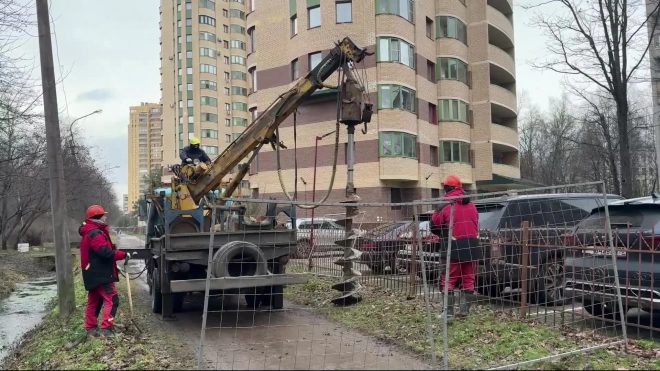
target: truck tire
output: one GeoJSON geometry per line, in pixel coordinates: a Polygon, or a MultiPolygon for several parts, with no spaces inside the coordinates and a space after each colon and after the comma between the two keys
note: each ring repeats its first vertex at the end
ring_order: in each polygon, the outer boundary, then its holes
{"type": "MultiPolygon", "coordinates": [[[[281,285],[278,286],[268,286],[263,288],[263,293],[261,296],[261,304],[265,305],[270,306],[271,309],[284,309],[284,295],[283,290],[285,286],[281,285]]],[[[271,266],[271,272],[274,274],[282,274],[286,272],[284,266],[278,263],[273,263],[271,266]]]]}
{"type": "Polygon", "coordinates": [[[159,314],[162,312],[162,303],[161,284],[160,273],[158,268],[156,267],[153,271],[152,288],[153,286],[152,293],[152,312],[159,314]]]}
{"type": "Polygon", "coordinates": [[[173,305],[173,312],[175,313],[184,311],[183,310],[183,306],[186,294],[184,293],[177,293],[172,295],[173,305]]]}
{"type": "Polygon", "coordinates": [[[221,246],[219,250],[214,254],[211,270],[213,277],[217,278],[242,276],[265,275],[268,273],[267,261],[261,249],[257,246],[251,243],[242,241],[234,241],[221,246]],[[236,263],[231,261],[238,257],[242,257],[244,261],[236,263]]]}

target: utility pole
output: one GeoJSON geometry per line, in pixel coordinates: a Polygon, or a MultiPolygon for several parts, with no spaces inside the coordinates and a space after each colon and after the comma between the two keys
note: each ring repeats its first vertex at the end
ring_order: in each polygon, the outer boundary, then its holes
{"type": "Polygon", "coordinates": [[[48,0],[36,0],[42,85],[47,143],[51,207],[55,252],[59,313],[60,318],[68,317],[75,310],[75,297],[71,256],[68,238],[65,184],[60,133],[56,87],[52,48],[48,0]]]}

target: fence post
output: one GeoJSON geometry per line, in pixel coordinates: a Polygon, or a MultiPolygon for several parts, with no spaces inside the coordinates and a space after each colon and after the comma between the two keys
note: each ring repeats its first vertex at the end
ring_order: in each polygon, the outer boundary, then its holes
{"type": "Polygon", "coordinates": [[[526,317],[527,313],[528,284],[529,256],[529,221],[523,221],[522,226],[522,247],[521,266],[522,266],[520,275],[521,279],[521,297],[520,304],[521,302],[520,313],[520,317],[526,317]]]}
{"type": "Polygon", "coordinates": [[[610,221],[609,206],[607,200],[607,194],[604,180],[602,183],[602,191],[606,221],[605,219],[605,225],[608,237],[614,274],[616,293],[617,291],[617,302],[619,308],[622,331],[624,342],[624,348],[627,353],[628,350],[628,340],[626,324],[625,312],[622,300],[620,283],[617,264],[617,257],[616,250],[614,246],[610,221]]]}
{"type": "Polygon", "coordinates": [[[432,369],[436,369],[437,359],[436,352],[435,339],[433,329],[432,315],[430,305],[430,292],[427,280],[427,269],[425,263],[424,252],[422,244],[419,216],[421,209],[421,205],[418,204],[413,205],[414,215],[414,222],[415,226],[413,230],[415,233],[415,242],[412,244],[417,246],[417,251],[420,251],[420,257],[422,280],[424,295],[424,300],[427,322],[429,340],[429,344],[431,351],[431,363],[432,369]]]}
{"type": "MultiPolygon", "coordinates": [[[[454,220],[454,204],[453,200],[450,200],[450,216],[447,240],[447,250],[445,258],[445,273],[443,295],[443,313],[447,313],[448,290],[450,267],[450,260],[451,248],[453,236],[452,236],[454,220]]],[[[443,321],[443,370],[448,370],[448,339],[447,328],[448,319],[445,314],[443,321]]],[[[454,294],[452,290],[452,295],[454,294]]]]}
{"type": "Polygon", "coordinates": [[[212,268],[211,268],[213,257],[213,251],[216,219],[217,217],[215,205],[211,205],[212,210],[211,214],[210,237],[207,262],[207,270],[203,311],[202,327],[201,330],[199,351],[198,358],[198,370],[202,370],[203,368],[205,333],[208,314],[208,307],[210,295],[210,284],[212,268]]]}
{"type": "MultiPolygon", "coordinates": [[[[408,297],[413,298],[417,295],[417,259],[418,247],[416,242],[411,244],[410,256],[409,273],[409,292],[408,297]]],[[[417,228],[413,228],[412,232],[414,241],[418,240],[417,239],[417,228]]],[[[418,219],[416,214],[417,210],[415,205],[413,208],[415,214],[414,219],[416,223],[418,219]]]]}

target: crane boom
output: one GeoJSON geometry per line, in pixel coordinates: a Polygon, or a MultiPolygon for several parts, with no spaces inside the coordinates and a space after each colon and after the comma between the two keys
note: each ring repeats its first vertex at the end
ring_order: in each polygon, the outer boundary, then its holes
{"type": "MultiPolygon", "coordinates": [[[[367,54],[366,48],[362,49],[357,47],[350,38],[346,37],[336,45],[322,61],[302,79],[298,80],[294,86],[275,100],[238,138],[229,145],[223,153],[214,160],[202,174],[193,181],[183,183],[180,179],[172,179],[173,194],[178,200],[178,209],[194,209],[204,196],[221,185],[222,179],[234,169],[247,156],[260,149],[263,144],[280,145],[275,138],[275,132],[279,125],[290,115],[314,92],[324,86],[323,82],[339,69],[347,67],[349,62],[360,63],[367,54]]],[[[238,171],[238,173],[224,193],[230,195],[247,173],[247,165],[238,171]]]]}

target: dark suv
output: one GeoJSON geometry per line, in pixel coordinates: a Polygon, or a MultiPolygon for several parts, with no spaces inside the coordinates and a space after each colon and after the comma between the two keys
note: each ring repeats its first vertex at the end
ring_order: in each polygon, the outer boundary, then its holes
{"type": "MultiPolygon", "coordinates": [[[[655,251],[660,251],[660,203],[657,196],[647,202],[632,199],[609,205],[610,224],[616,255],[616,260],[624,311],[636,307],[650,313],[660,313],[660,255],[656,255],[655,251]]],[[[607,230],[605,225],[606,219],[604,208],[593,209],[590,215],[564,236],[564,244],[576,247],[565,260],[566,295],[581,300],[585,309],[594,316],[615,317],[620,314],[614,277],[614,268],[607,230]]]]}
{"type": "MultiPolygon", "coordinates": [[[[479,214],[480,240],[484,258],[479,262],[479,291],[483,294],[494,296],[514,294],[520,291],[520,274],[522,267],[522,244],[521,237],[523,222],[529,222],[528,234],[529,258],[528,271],[530,299],[537,303],[563,303],[563,263],[564,259],[561,243],[561,236],[589,214],[593,208],[603,206],[603,195],[596,193],[563,193],[514,196],[476,200],[474,202],[479,214]]],[[[429,271],[436,272],[441,268],[432,266],[443,263],[442,253],[444,249],[441,245],[435,249],[441,251],[438,258],[430,256],[426,258],[430,265],[429,271]]],[[[410,262],[410,251],[399,251],[399,258],[410,262]]],[[[607,195],[608,200],[622,200],[621,196],[607,195]]],[[[419,273],[419,259],[416,259],[419,273]]]]}

